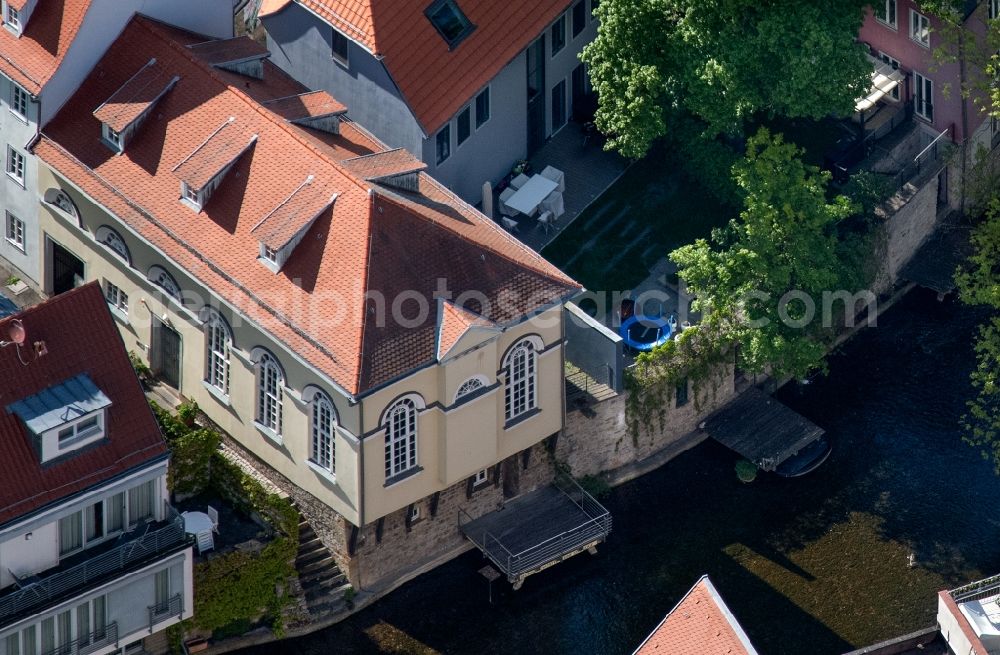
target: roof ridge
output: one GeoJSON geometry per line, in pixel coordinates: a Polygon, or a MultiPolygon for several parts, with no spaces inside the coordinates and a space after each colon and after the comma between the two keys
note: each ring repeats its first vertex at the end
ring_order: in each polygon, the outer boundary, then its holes
{"type": "MultiPolygon", "coordinates": [[[[368,211],[367,232],[368,245],[361,274],[361,289],[367,290],[371,272],[371,265],[374,245],[373,228],[375,219],[373,215],[375,200],[375,189],[370,187],[368,191],[369,202],[367,204],[368,211]]],[[[353,387],[360,392],[362,388],[362,381],[365,369],[365,346],[368,323],[368,305],[367,296],[361,309],[361,328],[358,334],[358,364],[353,387]]]]}

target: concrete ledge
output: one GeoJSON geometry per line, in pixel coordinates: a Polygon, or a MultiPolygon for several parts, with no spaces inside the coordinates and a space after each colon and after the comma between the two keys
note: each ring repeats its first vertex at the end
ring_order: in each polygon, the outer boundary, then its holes
{"type": "MultiPolygon", "coordinates": [[[[939,635],[937,625],[877,644],[852,651],[842,655],[902,655],[912,652],[921,652],[936,653],[940,651],[934,650],[925,650],[925,647],[935,641],[939,635]]],[[[939,652],[945,653],[946,649],[939,652]]]]}

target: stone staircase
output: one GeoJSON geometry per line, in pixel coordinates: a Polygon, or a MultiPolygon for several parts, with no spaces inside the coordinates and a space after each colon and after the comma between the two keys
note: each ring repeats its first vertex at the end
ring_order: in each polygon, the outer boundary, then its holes
{"type": "Polygon", "coordinates": [[[299,545],[295,563],[304,597],[306,608],[312,618],[339,612],[345,608],[344,591],[350,586],[345,575],[341,571],[329,551],[320,540],[307,520],[302,518],[299,525],[299,545]]]}

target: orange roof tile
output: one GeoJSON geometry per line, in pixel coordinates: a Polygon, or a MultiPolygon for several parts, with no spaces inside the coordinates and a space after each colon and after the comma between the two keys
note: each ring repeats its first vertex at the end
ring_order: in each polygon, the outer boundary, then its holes
{"type": "Polygon", "coordinates": [[[28,0],[7,0],[7,4],[11,7],[18,11],[23,10],[28,0]]]}
{"type": "Polygon", "coordinates": [[[334,202],[336,194],[332,188],[316,180],[313,176],[309,176],[291,195],[262,219],[251,231],[268,247],[276,250],[285,246],[302,230],[308,226],[334,202]]]}
{"type": "Polygon", "coordinates": [[[398,148],[391,150],[371,154],[345,160],[341,162],[345,168],[364,180],[378,180],[399,175],[418,172],[427,168],[426,164],[415,157],[404,148],[398,148]]]}
{"type": "Polygon", "coordinates": [[[496,327],[490,321],[459,306],[450,301],[441,301],[438,330],[438,359],[446,356],[468,330],[473,327],[496,327]]]}
{"type": "MultiPolygon", "coordinates": [[[[570,0],[457,0],[457,4],[476,29],[452,50],[424,14],[431,0],[294,0],[381,58],[426,135],[432,134],[451,118],[562,13],[571,5],[570,0]]],[[[277,13],[289,5],[289,1],[265,2],[259,14],[263,17],[277,13]]]]}
{"type": "Polygon", "coordinates": [[[5,28],[0,31],[0,71],[34,95],[38,94],[60,65],[77,33],[92,0],[46,0],[38,3],[20,38],[5,28]]]}
{"type": "Polygon", "coordinates": [[[156,65],[155,60],[151,60],[121,87],[105,102],[94,111],[95,118],[104,123],[117,132],[122,132],[163,95],[178,80],[156,65]]]}
{"type": "Polygon", "coordinates": [[[707,576],[703,576],[638,648],[633,655],[757,655],[757,652],[707,576]]]}
{"type": "Polygon", "coordinates": [[[432,304],[437,278],[445,278],[453,294],[477,290],[496,308],[490,318],[499,322],[518,320],[543,305],[545,296],[562,298],[580,288],[578,284],[421,172],[419,193],[396,192],[362,180],[341,166],[338,161],[385,148],[362,129],[346,120],[338,136],[287,123],[259,103],[305,91],[266,62],[264,80],[251,80],[213,68],[185,46],[201,39],[138,16],[132,20],[92,72],[44,131],[34,153],[166,255],[177,266],[350,393],[360,394],[435,359],[436,316],[432,306],[425,320],[381,321],[370,308],[366,292],[391,300],[407,290],[424,294],[432,304]],[[180,80],[128,146],[125,157],[116,157],[99,141],[100,124],[91,114],[96,99],[108,97],[151,57],[180,80]],[[223,125],[231,116],[245,133],[260,135],[251,151],[239,159],[196,221],[179,206],[177,178],[170,172],[205,142],[207,126],[223,125]],[[283,203],[310,174],[338,197],[334,204],[320,214],[278,275],[257,261],[259,237],[253,230],[267,214],[283,203]],[[519,294],[514,302],[498,302],[509,293],[519,294]]]}
{"type": "Polygon", "coordinates": [[[266,107],[289,121],[293,121],[310,118],[316,118],[346,113],[347,107],[335,99],[325,91],[314,91],[280,98],[263,103],[266,107]]]}
{"type": "Polygon", "coordinates": [[[236,159],[256,141],[257,133],[251,133],[238,124],[235,118],[231,116],[217,128],[199,145],[173,169],[175,176],[191,188],[200,190],[236,159]]]}
{"type": "Polygon", "coordinates": [[[270,53],[267,48],[251,39],[240,37],[227,39],[213,40],[187,46],[204,61],[213,64],[221,64],[232,63],[268,57],[270,53]]]}

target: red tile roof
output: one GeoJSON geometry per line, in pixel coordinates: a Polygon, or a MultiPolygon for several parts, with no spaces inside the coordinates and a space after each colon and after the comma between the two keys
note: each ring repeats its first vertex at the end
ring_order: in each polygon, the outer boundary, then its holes
{"type": "Polygon", "coordinates": [[[362,179],[367,180],[377,180],[395,176],[418,172],[427,168],[426,164],[415,157],[405,149],[399,148],[371,154],[345,160],[342,163],[347,169],[362,179]]]}
{"type": "MultiPolygon", "coordinates": [[[[424,14],[431,0],[294,0],[381,58],[388,71],[426,134],[433,134],[455,114],[570,6],[571,0],[457,0],[458,6],[476,29],[452,50],[424,14]]],[[[292,0],[265,1],[259,14],[264,17],[282,11],[292,0]]]]}
{"type": "Polygon", "coordinates": [[[83,21],[92,0],[44,0],[38,2],[20,38],[6,29],[0,29],[0,72],[36,96],[56,70],[65,56],[83,21]]]}
{"type": "Polygon", "coordinates": [[[707,576],[703,576],[639,647],[633,655],[756,655],[756,651],[707,576]]]}
{"type": "Polygon", "coordinates": [[[29,344],[43,340],[49,354],[36,358],[30,344],[19,349],[13,345],[0,349],[0,463],[0,525],[105,481],[167,454],[167,448],[127,356],[122,339],[98,285],[92,283],[61,295],[0,321],[0,333],[5,339],[12,320],[22,320],[29,344]],[[112,402],[107,418],[108,440],[82,450],[77,454],[42,466],[23,422],[5,408],[16,402],[81,374],[86,374],[112,402]]]}
{"type": "Polygon", "coordinates": [[[330,206],[335,199],[336,193],[334,188],[310,176],[285,200],[261,220],[251,231],[267,246],[275,250],[282,248],[297,234],[330,206]]]}
{"type": "Polygon", "coordinates": [[[19,11],[23,10],[24,6],[26,5],[28,0],[7,0],[7,4],[16,10],[19,11]]]}
{"type": "Polygon", "coordinates": [[[545,301],[529,292],[573,293],[580,286],[422,172],[419,193],[395,192],[351,175],[339,161],[385,148],[348,120],[336,136],[287,123],[259,103],[305,91],[265,62],[265,80],[256,80],[214,69],[184,46],[202,39],[138,16],[132,20],[75,94],[45,129],[34,151],[44,161],[164,252],[173,262],[349,392],[360,393],[435,359],[435,315],[431,306],[428,319],[408,328],[390,320],[383,326],[366,304],[365,291],[376,292],[390,303],[402,292],[414,290],[432,296],[437,278],[446,278],[454,294],[475,289],[494,301],[508,291],[521,292],[515,303],[497,303],[498,321],[518,319],[540,307],[545,301]],[[99,141],[100,126],[90,113],[98,98],[106,98],[151,56],[180,80],[118,158],[99,141]],[[206,126],[220,126],[232,116],[246,132],[260,135],[252,150],[241,157],[198,217],[178,201],[178,182],[170,171],[204,141],[206,126]],[[257,262],[258,238],[252,229],[311,175],[339,194],[333,207],[320,215],[279,275],[257,262]]]}
{"type": "Polygon", "coordinates": [[[268,57],[270,54],[266,47],[250,39],[239,37],[234,38],[214,40],[187,46],[203,60],[212,64],[219,64],[232,63],[268,57]]]}
{"type": "Polygon", "coordinates": [[[151,60],[121,87],[105,102],[94,111],[95,118],[108,125],[117,132],[122,132],[165,93],[176,79],[157,65],[155,61],[151,60]]]}
{"type": "Polygon", "coordinates": [[[347,107],[335,99],[325,91],[314,91],[282,98],[262,103],[269,109],[289,121],[293,121],[311,118],[316,118],[346,113],[347,107]]]}
{"type": "Polygon", "coordinates": [[[441,307],[438,329],[438,359],[446,356],[468,330],[473,327],[495,327],[492,323],[462,307],[456,306],[453,302],[443,301],[441,307]]]}

